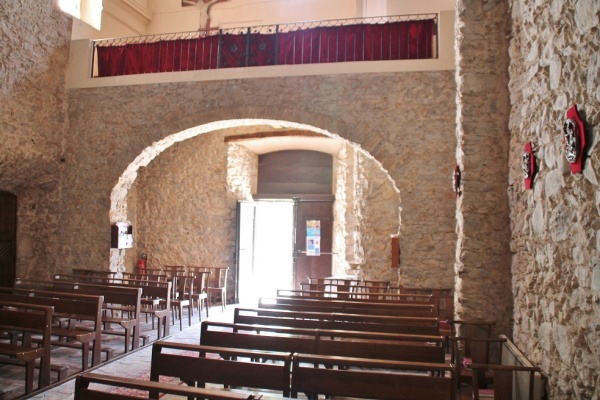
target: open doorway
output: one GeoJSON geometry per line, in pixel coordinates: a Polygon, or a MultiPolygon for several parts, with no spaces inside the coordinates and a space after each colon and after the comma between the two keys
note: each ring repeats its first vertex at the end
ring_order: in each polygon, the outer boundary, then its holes
{"type": "Polygon", "coordinates": [[[256,307],[259,297],[275,297],[277,289],[291,288],[293,279],[292,273],[293,265],[294,202],[290,200],[263,200],[254,202],[243,201],[238,204],[238,287],[239,303],[256,307]]]}

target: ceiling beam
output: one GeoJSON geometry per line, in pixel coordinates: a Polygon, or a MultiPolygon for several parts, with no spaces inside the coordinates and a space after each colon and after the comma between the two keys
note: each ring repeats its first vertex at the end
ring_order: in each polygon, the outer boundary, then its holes
{"type": "Polygon", "coordinates": [[[233,142],[266,138],[289,137],[295,136],[296,137],[312,137],[329,138],[326,136],[315,132],[300,130],[289,130],[285,131],[270,131],[251,133],[249,134],[233,135],[225,137],[224,140],[226,143],[233,142]]]}

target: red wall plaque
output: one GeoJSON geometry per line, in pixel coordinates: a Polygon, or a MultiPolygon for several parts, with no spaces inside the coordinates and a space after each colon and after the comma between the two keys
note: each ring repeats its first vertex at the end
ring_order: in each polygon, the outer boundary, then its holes
{"type": "Polygon", "coordinates": [[[525,186],[528,190],[532,188],[532,184],[535,173],[535,157],[532,148],[531,142],[527,142],[525,146],[523,155],[522,164],[523,175],[525,186]]]}
{"type": "Polygon", "coordinates": [[[583,172],[583,152],[586,146],[585,129],[583,122],[580,118],[577,111],[577,106],[573,105],[566,113],[566,119],[563,126],[564,142],[565,155],[571,167],[572,174],[583,172]]]}

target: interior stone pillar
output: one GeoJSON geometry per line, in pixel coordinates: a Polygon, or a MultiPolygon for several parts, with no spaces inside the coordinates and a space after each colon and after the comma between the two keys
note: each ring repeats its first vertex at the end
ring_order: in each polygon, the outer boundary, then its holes
{"type": "Polygon", "coordinates": [[[509,211],[507,191],[508,179],[508,152],[510,137],[508,126],[508,118],[510,109],[508,89],[508,39],[510,11],[506,0],[456,0],[456,26],[457,134],[457,162],[462,173],[461,192],[457,200],[457,232],[458,236],[455,267],[455,312],[458,319],[483,319],[496,321],[495,331],[510,334],[512,307],[510,264],[511,260],[509,243],[510,237],[509,211]]]}

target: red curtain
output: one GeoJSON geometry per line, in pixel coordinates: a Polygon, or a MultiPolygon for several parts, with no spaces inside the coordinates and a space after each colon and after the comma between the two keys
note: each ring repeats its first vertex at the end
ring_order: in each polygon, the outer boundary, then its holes
{"type": "Polygon", "coordinates": [[[183,39],[117,46],[97,47],[99,76],[111,76],[163,72],[254,66],[362,61],[414,59],[425,59],[433,57],[433,37],[436,31],[435,20],[428,20],[315,28],[276,34],[224,34],[195,39],[183,39]]]}
{"type": "Polygon", "coordinates": [[[323,28],[316,28],[280,34],[279,51],[279,64],[299,64],[336,62],[417,59],[433,58],[433,36],[435,32],[435,20],[423,20],[378,24],[353,25],[323,28]]]}
{"type": "Polygon", "coordinates": [[[208,69],[213,69],[217,68],[218,50],[218,35],[205,38],[193,39],[183,39],[114,46],[97,47],[98,63],[98,73],[99,77],[149,73],[182,71],[208,69]]]}

